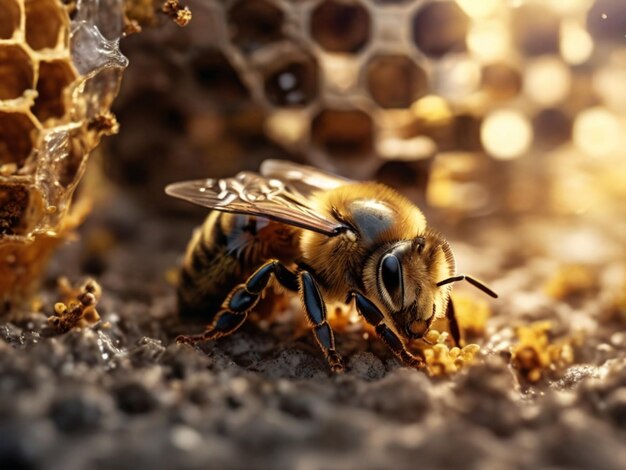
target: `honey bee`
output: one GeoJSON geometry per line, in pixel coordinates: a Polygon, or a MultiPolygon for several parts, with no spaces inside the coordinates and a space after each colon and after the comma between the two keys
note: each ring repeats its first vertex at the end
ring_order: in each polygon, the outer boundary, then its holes
{"type": "Polygon", "coordinates": [[[195,232],[188,246],[182,268],[178,296],[181,314],[209,315],[210,322],[202,334],[178,337],[177,341],[184,343],[203,342],[231,334],[243,324],[272,279],[288,290],[298,292],[307,318],[332,371],[341,372],[344,368],[342,359],[336,350],[333,332],[327,320],[327,302],[354,302],[358,312],[375,330],[378,336],[402,362],[411,367],[424,368],[424,357],[406,349],[408,341],[424,337],[435,317],[448,317],[452,339],[458,344],[461,338],[450,296],[451,284],[464,279],[495,299],[496,294],[482,283],[468,276],[455,274],[454,257],[446,239],[428,226],[424,215],[413,203],[387,186],[372,182],[357,182],[323,172],[315,168],[277,160],[267,160],[261,165],[260,173],[242,172],[231,178],[188,181],[167,185],[166,194],[212,209],[202,227],[195,232]]]}

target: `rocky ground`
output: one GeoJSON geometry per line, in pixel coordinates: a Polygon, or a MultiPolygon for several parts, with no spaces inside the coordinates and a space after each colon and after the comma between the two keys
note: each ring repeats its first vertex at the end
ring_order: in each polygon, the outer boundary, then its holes
{"type": "MultiPolygon", "coordinates": [[[[586,221],[521,221],[493,224],[483,221],[450,229],[451,242],[459,260],[459,270],[480,276],[500,293],[500,300],[487,302],[492,313],[485,332],[475,338],[482,348],[474,363],[451,376],[430,378],[423,372],[405,369],[374,340],[363,339],[361,330],[338,335],[338,348],[347,359],[347,374],[332,377],[309,335],[296,334],[299,328],[289,316],[292,306],[274,326],[247,325],[235,335],[195,349],[174,344],[175,334],[199,328],[177,321],[171,276],[194,222],[147,216],[124,201],[97,212],[83,229],[81,239],[60,251],[53,261],[41,299],[41,312],[19,311],[19,316],[0,320],[0,468],[98,469],[175,468],[185,469],[216,468],[328,469],[361,468],[623,468],[626,464],[626,355],[623,226],[586,221]],[[61,274],[77,282],[89,272],[104,289],[97,308],[103,320],[94,326],[57,335],[46,323],[56,299],[55,281],[61,274]],[[511,352],[520,339],[514,327],[550,320],[550,345],[570,340],[573,357],[541,369],[532,384],[528,374],[515,369],[511,352]]],[[[455,290],[471,299],[479,299],[481,293],[459,286],[455,290]]]]}

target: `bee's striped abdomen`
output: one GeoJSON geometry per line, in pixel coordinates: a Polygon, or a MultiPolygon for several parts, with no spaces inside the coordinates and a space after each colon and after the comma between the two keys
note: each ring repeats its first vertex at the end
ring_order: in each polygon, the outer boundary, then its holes
{"type": "Polygon", "coordinates": [[[224,299],[226,293],[241,280],[241,271],[236,259],[228,253],[227,244],[227,236],[223,231],[222,217],[230,215],[213,211],[209,215],[201,227],[195,230],[187,248],[181,271],[178,293],[179,309],[182,316],[201,316],[205,318],[210,317],[218,311],[224,299]]]}
{"type": "Polygon", "coordinates": [[[182,316],[200,316],[204,319],[210,318],[218,312],[228,293],[238,284],[244,282],[253,271],[270,257],[291,258],[295,242],[291,230],[282,225],[249,216],[213,211],[208,216],[202,226],[195,231],[188,245],[180,275],[180,282],[178,291],[179,309],[182,316]]]}

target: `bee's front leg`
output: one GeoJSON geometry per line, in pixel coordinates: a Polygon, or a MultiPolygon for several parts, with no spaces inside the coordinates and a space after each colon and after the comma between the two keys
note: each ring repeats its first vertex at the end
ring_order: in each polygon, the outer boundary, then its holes
{"type": "Polygon", "coordinates": [[[301,293],[305,311],[308,319],[314,328],[315,337],[325,356],[333,372],[338,373],[343,372],[344,368],[342,359],[335,349],[334,337],[333,332],[327,320],[327,314],[326,307],[317,284],[310,272],[303,270],[299,275],[301,289],[301,293]]]}
{"type": "Polygon", "coordinates": [[[384,317],[376,305],[364,296],[356,291],[351,294],[355,298],[356,308],[360,315],[364,317],[367,322],[374,327],[378,336],[403,363],[411,367],[421,369],[425,367],[425,362],[423,358],[415,355],[408,351],[397,334],[384,323],[384,317]]]}
{"type": "Polygon", "coordinates": [[[215,339],[234,333],[245,321],[249,311],[255,307],[263,291],[268,285],[272,275],[276,278],[283,287],[294,291],[298,291],[298,280],[295,274],[289,270],[277,260],[269,260],[252,274],[245,283],[235,287],[227,297],[222,306],[223,310],[218,313],[212,323],[208,325],[203,333],[196,335],[185,335],[177,337],[176,342],[181,343],[191,344],[215,339]]]}

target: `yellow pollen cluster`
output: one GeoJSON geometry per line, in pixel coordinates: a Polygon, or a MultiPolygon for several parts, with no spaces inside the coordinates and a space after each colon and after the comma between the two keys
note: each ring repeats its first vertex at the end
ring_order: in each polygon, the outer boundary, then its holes
{"type": "Polygon", "coordinates": [[[596,278],[591,270],[587,267],[581,265],[571,264],[560,267],[555,276],[548,281],[544,288],[546,294],[555,299],[564,299],[571,296],[581,295],[593,289],[597,285],[596,278]]]}
{"type": "Polygon", "coordinates": [[[431,329],[427,334],[425,338],[427,342],[435,342],[434,346],[424,348],[423,353],[426,364],[426,372],[433,377],[439,377],[455,373],[468,364],[472,363],[477,353],[480,349],[479,345],[473,344],[466,345],[463,348],[455,347],[450,348],[444,343],[448,335],[431,329]]]}
{"type": "Polygon", "coordinates": [[[574,347],[580,343],[580,337],[568,337],[555,341],[551,341],[549,334],[552,328],[550,321],[544,321],[517,328],[518,343],[512,347],[512,366],[531,383],[535,383],[541,380],[549,371],[553,371],[574,363],[574,347]]]}

